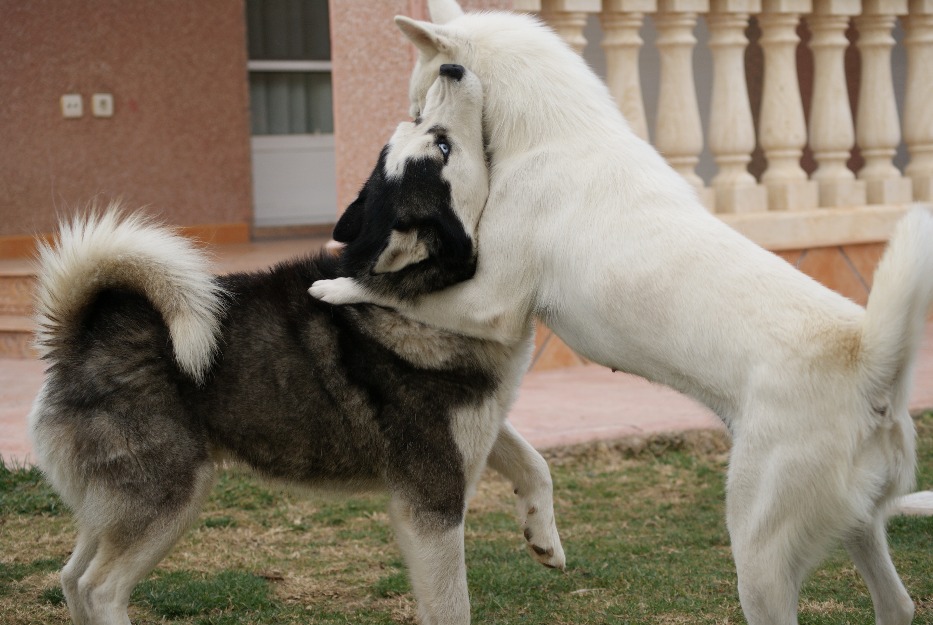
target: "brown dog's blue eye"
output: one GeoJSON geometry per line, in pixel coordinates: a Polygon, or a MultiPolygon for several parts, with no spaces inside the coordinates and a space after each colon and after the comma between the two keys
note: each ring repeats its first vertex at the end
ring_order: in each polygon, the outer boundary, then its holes
{"type": "Polygon", "coordinates": [[[450,153],[450,147],[448,143],[443,140],[438,140],[437,145],[443,156],[446,163],[446,161],[450,153]]]}

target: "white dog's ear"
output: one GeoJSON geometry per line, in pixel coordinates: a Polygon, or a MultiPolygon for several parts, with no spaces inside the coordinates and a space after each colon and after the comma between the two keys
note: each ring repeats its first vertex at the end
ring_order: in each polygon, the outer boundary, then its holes
{"type": "Polygon", "coordinates": [[[380,255],[373,268],[373,273],[379,274],[396,272],[408,266],[428,258],[429,254],[426,245],[418,239],[418,233],[415,229],[404,232],[392,230],[387,246],[380,255]]]}
{"type": "Polygon", "coordinates": [[[395,16],[395,23],[403,33],[425,57],[432,57],[441,52],[449,53],[454,49],[453,41],[443,33],[443,28],[429,22],[418,21],[404,16],[395,16]]]}
{"type": "Polygon", "coordinates": [[[456,0],[428,0],[428,7],[432,22],[436,24],[444,24],[463,15],[465,13],[456,0]]]}

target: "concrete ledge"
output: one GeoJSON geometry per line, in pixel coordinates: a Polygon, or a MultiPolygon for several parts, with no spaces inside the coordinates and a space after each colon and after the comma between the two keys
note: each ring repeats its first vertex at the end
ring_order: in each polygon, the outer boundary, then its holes
{"type": "MultiPolygon", "coordinates": [[[[243,243],[250,241],[250,224],[243,222],[178,226],[179,231],[184,235],[201,243],[213,245],[243,243]]],[[[35,256],[37,239],[42,239],[51,243],[54,239],[53,233],[43,233],[35,235],[0,236],[0,259],[14,259],[31,258],[35,256]]]]}
{"type": "Polygon", "coordinates": [[[773,251],[795,250],[853,244],[874,243],[887,241],[896,222],[912,208],[920,206],[933,212],[933,203],[912,203],[903,205],[875,205],[859,207],[833,208],[824,208],[802,211],[771,211],[756,213],[718,214],[722,221],[763,247],[773,251]]]}

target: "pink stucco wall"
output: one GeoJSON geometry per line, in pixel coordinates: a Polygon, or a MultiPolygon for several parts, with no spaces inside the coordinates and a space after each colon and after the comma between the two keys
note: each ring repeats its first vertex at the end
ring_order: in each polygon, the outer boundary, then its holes
{"type": "MultiPolygon", "coordinates": [[[[0,0],[0,171],[0,240],[53,231],[60,215],[91,201],[120,197],[131,207],[146,205],[150,211],[180,225],[241,224],[251,223],[252,199],[247,59],[244,0],[29,0],[0,0]],[[98,119],[89,114],[92,93],[113,93],[116,113],[110,119],[98,119]],[[63,119],[59,99],[65,92],[82,94],[86,113],[79,120],[63,119]]],[[[351,202],[397,123],[408,116],[408,76],[415,59],[415,52],[391,21],[398,13],[426,20],[426,0],[330,0],[337,171],[338,211],[351,202]]],[[[464,0],[466,9],[509,8],[512,0],[464,0]]]]}
{"type": "Polygon", "coordinates": [[[250,154],[244,6],[241,0],[169,0],[133,2],[111,0],[0,0],[0,236],[52,231],[59,214],[96,198],[123,197],[129,206],[144,205],[176,224],[208,224],[251,221],[250,154]],[[90,115],[90,96],[97,91],[115,95],[114,117],[104,120],[90,115]],[[85,113],[81,119],[63,119],[59,99],[65,92],[83,95],[85,113]]]}

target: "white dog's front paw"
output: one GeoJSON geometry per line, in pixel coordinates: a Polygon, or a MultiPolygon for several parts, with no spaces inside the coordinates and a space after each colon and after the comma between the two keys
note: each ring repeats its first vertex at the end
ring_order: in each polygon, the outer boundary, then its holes
{"type": "Polygon", "coordinates": [[[366,303],[367,299],[365,291],[359,286],[355,280],[351,278],[342,277],[328,280],[319,280],[314,282],[308,291],[313,297],[330,304],[337,305],[362,303],[366,303]]]}
{"type": "Polygon", "coordinates": [[[561,570],[565,568],[566,561],[556,524],[553,509],[553,503],[550,497],[525,497],[519,492],[518,511],[522,524],[524,536],[527,542],[527,548],[532,557],[544,566],[561,570]]]}

